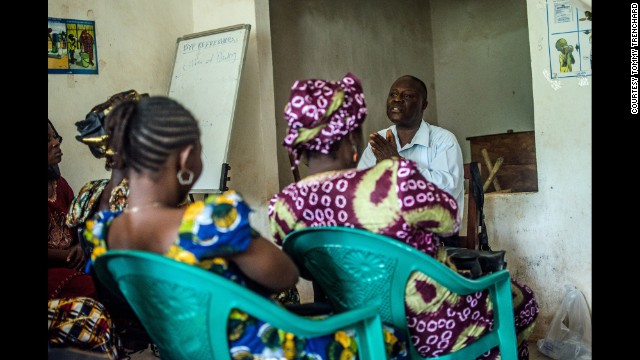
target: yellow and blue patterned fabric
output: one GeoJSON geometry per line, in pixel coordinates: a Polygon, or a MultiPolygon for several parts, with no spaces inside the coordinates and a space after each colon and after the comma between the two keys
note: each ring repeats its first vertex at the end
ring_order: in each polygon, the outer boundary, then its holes
{"type": "MultiPolygon", "coordinates": [[[[164,255],[173,259],[212,271],[236,282],[244,285],[246,278],[236,266],[224,257],[246,251],[253,237],[259,236],[250,226],[248,217],[251,209],[235,191],[227,191],[190,204],[186,210],[177,233],[177,240],[164,255]]],[[[352,330],[339,331],[332,335],[314,338],[303,338],[282,331],[241,311],[232,311],[227,326],[232,359],[331,359],[342,360],[357,359],[357,345],[352,330]]],[[[93,221],[88,221],[85,236],[93,245],[92,261],[107,250],[106,236],[111,223],[121,212],[104,211],[97,213],[93,221]]],[[[404,339],[398,337],[393,328],[385,327],[384,336],[391,359],[405,359],[407,355],[404,339]]]]}
{"type": "MultiPolygon", "coordinates": [[[[97,209],[103,192],[110,179],[101,179],[87,182],[80,190],[77,195],[73,200],[66,218],[66,222],[67,226],[74,227],[83,225],[85,221],[91,218],[97,209]]],[[[129,192],[127,179],[125,177],[119,184],[114,187],[110,195],[109,202],[109,207],[111,211],[121,211],[126,207],[129,192]]]]}

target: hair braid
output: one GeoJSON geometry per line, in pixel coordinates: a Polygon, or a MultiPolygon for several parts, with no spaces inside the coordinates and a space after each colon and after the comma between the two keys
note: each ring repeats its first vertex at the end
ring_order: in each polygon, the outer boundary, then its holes
{"type": "Polygon", "coordinates": [[[162,96],[142,98],[138,103],[131,101],[123,102],[114,109],[111,116],[120,118],[113,130],[111,146],[117,153],[121,154],[118,160],[136,172],[148,171],[153,173],[158,171],[172,152],[185,146],[195,144],[199,141],[200,133],[196,120],[190,112],[176,101],[162,96]]]}
{"type": "Polygon", "coordinates": [[[105,132],[109,134],[109,147],[116,153],[111,157],[112,159],[111,164],[108,165],[112,168],[123,169],[127,163],[123,146],[127,132],[127,128],[130,122],[130,120],[136,110],[136,101],[124,101],[115,107],[107,116],[104,123],[105,132]]]}

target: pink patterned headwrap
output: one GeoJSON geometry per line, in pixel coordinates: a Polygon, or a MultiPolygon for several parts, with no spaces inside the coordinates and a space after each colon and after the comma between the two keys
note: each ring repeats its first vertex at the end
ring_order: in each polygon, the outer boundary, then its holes
{"type": "Polygon", "coordinates": [[[299,80],[294,83],[291,89],[290,99],[285,108],[284,117],[288,122],[288,134],[284,139],[283,144],[293,156],[295,160],[294,167],[298,165],[302,153],[306,150],[317,151],[328,154],[332,145],[360,126],[367,116],[367,110],[363,91],[359,78],[348,72],[339,82],[316,79],[299,80]]]}

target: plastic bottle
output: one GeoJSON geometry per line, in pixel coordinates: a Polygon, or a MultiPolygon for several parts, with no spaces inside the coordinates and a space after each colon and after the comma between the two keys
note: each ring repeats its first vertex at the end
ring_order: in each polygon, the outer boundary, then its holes
{"type": "Polygon", "coordinates": [[[538,349],[544,354],[556,360],[567,360],[580,359],[582,360],[591,359],[591,352],[579,342],[573,341],[559,341],[540,339],[538,342],[538,349]]]}

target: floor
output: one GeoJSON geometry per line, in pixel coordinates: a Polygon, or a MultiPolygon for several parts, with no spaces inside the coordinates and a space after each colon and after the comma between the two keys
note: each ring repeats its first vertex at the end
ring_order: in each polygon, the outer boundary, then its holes
{"type": "MultiPolygon", "coordinates": [[[[530,353],[529,360],[547,360],[552,358],[546,356],[539,352],[535,344],[535,341],[530,341],[529,349],[530,353]]],[[[158,358],[154,355],[152,350],[150,348],[140,353],[132,354],[131,356],[131,360],[157,360],[158,358]]]]}

